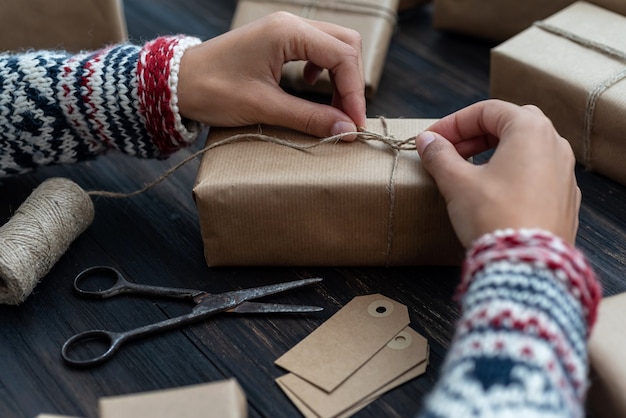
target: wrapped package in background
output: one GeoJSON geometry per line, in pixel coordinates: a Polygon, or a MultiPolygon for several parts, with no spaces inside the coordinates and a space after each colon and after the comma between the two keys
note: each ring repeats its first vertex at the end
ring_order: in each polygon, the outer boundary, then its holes
{"type": "MultiPolygon", "coordinates": [[[[238,134],[256,134],[260,128],[263,134],[300,144],[317,144],[313,149],[299,150],[274,143],[252,139],[238,141],[214,148],[204,154],[194,188],[194,195],[198,209],[206,259],[208,266],[240,265],[361,266],[372,265],[458,265],[462,259],[463,251],[450,224],[445,204],[431,176],[423,169],[416,151],[400,151],[397,168],[390,186],[394,155],[386,145],[375,141],[325,143],[318,146],[319,139],[291,130],[265,126],[210,130],[207,146],[238,134]]],[[[400,139],[411,138],[429,126],[433,120],[387,119],[389,133],[400,139]]],[[[385,131],[379,119],[368,119],[368,130],[381,134],[385,131]]]]}
{"type": "Polygon", "coordinates": [[[604,298],[600,305],[598,318],[589,342],[589,355],[591,370],[590,385],[587,402],[591,416],[597,418],[622,417],[626,416],[626,359],[623,354],[626,343],[626,324],[624,320],[626,316],[626,293],[604,298]]]}
{"type": "MultiPolygon", "coordinates": [[[[575,1],[573,0],[439,0],[434,0],[433,23],[435,28],[495,41],[503,41],[529,27],[534,22],[545,18],[561,10],[575,1]]],[[[616,12],[626,15],[626,1],[620,0],[589,0],[593,3],[616,12]]]]}
{"type": "MultiPolygon", "coordinates": [[[[310,19],[333,23],[358,31],[362,38],[362,56],[367,96],[371,98],[375,95],[382,73],[388,49],[395,27],[399,0],[364,0],[356,2],[337,0],[239,0],[230,28],[236,28],[246,24],[277,11],[284,11],[310,19]]],[[[312,86],[305,82],[303,78],[304,61],[287,63],[283,68],[282,82],[293,89],[303,91],[311,91],[324,94],[332,94],[332,87],[328,73],[324,71],[317,82],[312,86]]]]}
{"type": "Polygon", "coordinates": [[[98,49],[108,44],[118,43],[127,40],[126,22],[121,0],[56,0],[52,1],[44,0],[22,0],[18,1],[0,0],[0,50],[7,51],[16,51],[28,49],[48,49],[65,50],[73,52],[98,49]]]}
{"type": "Polygon", "coordinates": [[[133,418],[148,417],[152,418],[191,417],[214,418],[248,418],[246,395],[242,388],[236,379],[231,378],[224,380],[216,381],[175,388],[100,398],[99,403],[99,418],[133,418]]]}
{"type": "Polygon", "coordinates": [[[621,183],[626,185],[626,140],[623,135],[626,130],[626,74],[626,17],[585,2],[578,2],[512,38],[492,50],[491,59],[491,96],[519,104],[533,104],[538,106],[552,121],[559,133],[570,142],[578,161],[587,167],[621,183]]]}

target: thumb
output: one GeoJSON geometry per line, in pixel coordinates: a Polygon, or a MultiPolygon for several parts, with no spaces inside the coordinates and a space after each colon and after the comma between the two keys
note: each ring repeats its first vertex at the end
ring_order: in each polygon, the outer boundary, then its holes
{"type": "Polygon", "coordinates": [[[424,131],[417,136],[415,140],[416,148],[422,161],[423,166],[435,180],[441,192],[448,201],[452,198],[453,189],[460,184],[461,177],[464,172],[472,167],[458,152],[452,143],[437,133],[429,131],[424,131]]]}
{"type": "MultiPolygon", "coordinates": [[[[275,105],[270,113],[266,111],[262,121],[260,122],[283,126],[313,135],[319,137],[326,137],[339,134],[358,131],[355,122],[345,113],[341,110],[328,105],[312,102],[281,92],[276,99],[272,101],[275,105]]],[[[349,140],[355,138],[343,138],[349,140]]]]}

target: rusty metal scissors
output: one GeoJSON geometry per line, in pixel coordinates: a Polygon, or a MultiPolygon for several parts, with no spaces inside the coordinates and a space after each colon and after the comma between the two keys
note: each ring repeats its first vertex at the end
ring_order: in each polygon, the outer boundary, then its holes
{"type": "Polygon", "coordinates": [[[162,287],[138,284],[129,281],[115,268],[103,266],[97,266],[86,269],[78,274],[74,281],[74,290],[83,296],[103,299],[122,294],[134,294],[192,300],[196,305],[190,313],[124,332],[116,332],[104,330],[93,330],[82,332],[71,337],[64,344],[61,351],[62,357],[68,364],[78,367],[96,366],[111,358],[123,343],[142,337],[183,326],[222,312],[231,313],[303,313],[321,311],[320,307],[312,306],[249,302],[251,300],[322,281],[322,278],[311,278],[276,284],[215,294],[199,290],[162,287]],[[84,282],[99,279],[113,280],[114,284],[106,289],[96,290],[87,290],[84,282]],[[105,347],[105,351],[100,354],[89,353],[87,358],[75,358],[79,346],[85,349],[94,344],[105,347]]]}

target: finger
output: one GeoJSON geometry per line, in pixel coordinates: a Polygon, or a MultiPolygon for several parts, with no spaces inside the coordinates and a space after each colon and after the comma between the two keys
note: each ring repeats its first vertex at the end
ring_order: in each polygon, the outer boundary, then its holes
{"type": "Polygon", "coordinates": [[[307,22],[318,29],[350,45],[358,51],[359,51],[358,57],[359,75],[362,80],[363,86],[365,83],[364,74],[364,70],[361,51],[362,49],[361,35],[356,31],[346,28],[342,26],[326,22],[304,19],[307,22]]]}
{"type": "Polygon", "coordinates": [[[449,200],[455,187],[462,185],[458,180],[473,168],[456,150],[452,143],[438,134],[430,131],[424,131],[416,137],[415,143],[423,165],[426,170],[432,175],[444,197],[449,200]]]}
{"type": "Polygon", "coordinates": [[[335,25],[325,24],[319,22],[308,24],[309,21],[297,21],[299,40],[285,45],[285,61],[296,60],[307,60],[319,67],[328,69],[333,76],[334,84],[342,109],[357,125],[364,126],[366,117],[365,113],[366,105],[364,93],[365,88],[361,58],[360,37],[357,32],[343,29],[335,25]],[[348,37],[352,39],[348,42],[341,40],[348,37]]]}
{"type": "Polygon", "coordinates": [[[510,103],[498,100],[486,100],[469,106],[447,116],[434,123],[428,130],[436,132],[446,138],[454,144],[466,141],[474,140],[478,138],[484,140],[487,146],[493,148],[497,143],[497,138],[501,138],[508,124],[524,111],[521,107],[510,103]]]}
{"type": "Polygon", "coordinates": [[[541,116],[545,116],[545,115],[541,109],[537,106],[535,105],[530,104],[522,106],[523,109],[527,110],[536,115],[541,116]]]}
{"type": "Polygon", "coordinates": [[[495,148],[495,147],[499,141],[498,138],[488,135],[482,135],[484,136],[463,140],[465,141],[458,142],[454,145],[457,151],[462,157],[466,159],[477,155],[481,153],[489,150],[495,148]]]}
{"type": "Polygon", "coordinates": [[[365,118],[365,110],[361,111],[360,108],[365,106],[365,99],[364,95],[365,89],[365,80],[363,63],[362,58],[362,48],[361,37],[359,33],[355,31],[349,30],[343,27],[322,22],[315,22],[314,25],[319,29],[345,42],[353,47],[358,53],[357,57],[358,67],[358,74],[352,75],[359,78],[359,89],[360,93],[355,103],[349,103],[349,99],[342,93],[342,85],[337,85],[334,71],[330,70],[331,83],[333,87],[333,96],[332,105],[343,111],[347,108],[350,113],[355,113],[355,121],[359,127],[365,127],[365,119],[358,120],[361,114],[365,118]],[[354,107],[354,112],[351,111],[354,107]]]}

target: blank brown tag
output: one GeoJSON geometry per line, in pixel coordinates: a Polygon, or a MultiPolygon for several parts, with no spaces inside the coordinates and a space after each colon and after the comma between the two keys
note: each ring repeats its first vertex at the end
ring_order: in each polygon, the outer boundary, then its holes
{"type": "MultiPolygon", "coordinates": [[[[371,403],[384,393],[425,373],[427,366],[427,360],[412,369],[406,372],[398,378],[381,388],[373,394],[362,400],[334,418],[346,418],[351,416],[371,403]]],[[[280,377],[276,381],[279,386],[287,396],[306,418],[319,418],[321,417],[317,414],[305,404],[286,386],[282,384],[280,377]]]]}
{"type": "Polygon", "coordinates": [[[277,384],[306,418],[342,418],[351,416],[386,392],[424,373],[428,364],[429,348],[427,340],[408,326],[410,322],[407,307],[378,293],[355,298],[307,337],[277,360],[276,364],[292,372],[276,379],[277,384]]]}
{"type": "Polygon", "coordinates": [[[293,401],[295,396],[298,403],[315,416],[325,418],[337,417],[362,404],[364,400],[375,399],[378,395],[396,386],[407,379],[415,377],[423,372],[426,368],[428,355],[428,344],[426,339],[410,328],[406,327],[343,383],[330,393],[319,388],[293,374],[287,374],[277,379],[278,383],[293,401]]]}
{"type": "Polygon", "coordinates": [[[380,294],[374,294],[355,298],[312,333],[274,362],[279,366],[327,392],[333,391],[367,362],[410,323],[407,307],[380,294]]]}

